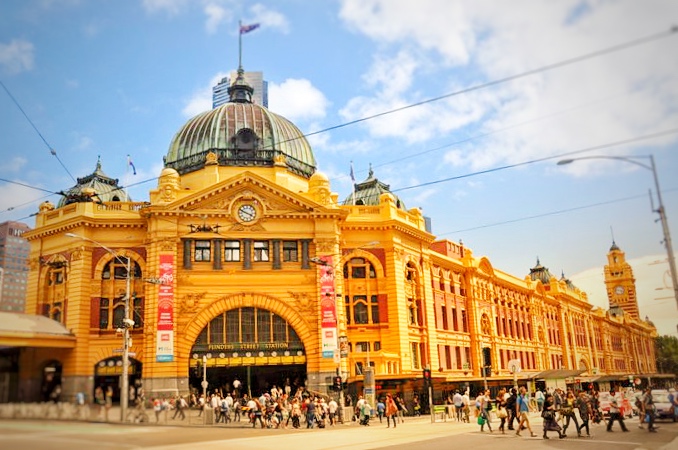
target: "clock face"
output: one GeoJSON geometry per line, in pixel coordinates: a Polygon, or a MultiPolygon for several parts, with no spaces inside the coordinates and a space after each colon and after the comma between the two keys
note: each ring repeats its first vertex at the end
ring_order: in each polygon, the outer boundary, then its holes
{"type": "Polygon", "coordinates": [[[244,222],[250,222],[254,220],[257,215],[257,211],[252,205],[246,204],[239,207],[238,212],[238,218],[244,222]]]}
{"type": "Polygon", "coordinates": [[[618,287],[615,287],[615,294],[619,295],[623,295],[625,291],[624,287],[620,286],[616,286],[618,287]]]}

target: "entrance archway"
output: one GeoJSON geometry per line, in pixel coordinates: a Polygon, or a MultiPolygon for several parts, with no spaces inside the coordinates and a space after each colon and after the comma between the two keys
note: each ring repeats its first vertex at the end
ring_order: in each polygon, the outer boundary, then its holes
{"type": "Polygon", "coordinates": [[[286,384],[293,393],[297,387],[304,385],[306,377],[306,350],[298,334],[291,324],[273,311],[257,307],[240,307],[225,311],[212,318],[199,334],[191,350],[189,379],[192,388],[201,394],[203,377],[207,379],[209,392],[220,390],[225,393],[234,390],[233,381],[237,378],[242,384],[240,393],[259,395],[275,386],[285,389],[286,384]]]}
{"type": "MultiPolygon", "coordinates": [[[[120,392],[122,372],[122,356],[115,356],[101,360],[95,365],[94,372],[94,382],[92,396],[94,398],[96,388],[100,386],[105,393],[108,387],[112,387],[113,393],[112,399],[114,403],[120,402],[120,392]]],[[[136,398],[136,393],[141,386],[142,368],[142,362],[130,357],[129,362],[128,372],[130,391],[129,401],[131,405],[136,398]]]]}

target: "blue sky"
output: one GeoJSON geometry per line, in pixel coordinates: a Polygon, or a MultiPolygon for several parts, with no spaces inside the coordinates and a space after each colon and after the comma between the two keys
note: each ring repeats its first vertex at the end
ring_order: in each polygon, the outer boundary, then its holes
{"type": "MultiPolygon", "coordinates": [[[[666,31],[678,23],[677,1],[514,1],[510,2],[427,0],[415,2],[400,0],[288,0],[249,2],[234,0],[21,0],[0,1],[0,78],[75,178],[91,173],[100,154],[105,172],[126,185],[157,177],[173,134],[192,116],[211,107],[211,85],[238,65],[238,20],[262,26],[243,37],[243,64],[246,70],[262,71],[269,82],[269,108],[295,122],[303,132],[312,132],[522,73],[666,31]],[[132,157],[138,175],[128,172],[126,154],[132,157]]],[[[487,255],[495,267],[523,278],[538,259],[555,274],[563,272],[589,293],[590,302],[603,307],[608,303],[600,279],[613,236],[632,264],[638,280],[641,314],[650,316],[663,334],[677,334],[678,310],[671,294],[661,228],[651,210],[648,189],[654,189],[651,171],[624,162],[590,160],[560,167],[552,160],[411,189],[402,188],[668,131],[660,136],[578,154],[628,156],[654,154],[674,242],[678,236],[678,59],[675,55],[678,33],[642,44],[384,116],[310,137],[320,170],[330,175],[333,189],[344,199],[350,192],[349,166],[352,160],[358,181],[366,177],[370,162],[378,178],[390,185],[409,207],[420,207],[432,220],[435,235],[467,244],[477,256],[487,255]]],[[[0,178],[51,191],[66,189],[74,183],[4,90],[0,90],[0,178]]],[[[47,193],[8,182],[0,182],[0,221],[20,219],[28,223],[47,193]]],[[[134,200],[145,200],[155,181],[129,188],[134,200]]]]}

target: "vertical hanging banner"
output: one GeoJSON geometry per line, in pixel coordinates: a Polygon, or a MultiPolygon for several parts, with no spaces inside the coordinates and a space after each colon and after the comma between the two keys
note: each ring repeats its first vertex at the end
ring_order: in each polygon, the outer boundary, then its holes
{"type": "Polygon", "coordinates": [[[159,278],[161,282],[159,286],[158,305],[158,315],[156,335],[156,362],[173,362],[174,349],[173,345],[174,341],[174,296],[173,285],[174,263],[174,255],[160,255],[159,278]]]}
{"type": "Polygon", "coordinates": [[[320,304],[322,344],[322,358],[334,358],[335,351],[338,349],[337,320],[335,292],[335,281],[333,265],[333,258],[330,256],[323,256],[319,258],[325,263],[319,265],[320,281],[320,304]]]}

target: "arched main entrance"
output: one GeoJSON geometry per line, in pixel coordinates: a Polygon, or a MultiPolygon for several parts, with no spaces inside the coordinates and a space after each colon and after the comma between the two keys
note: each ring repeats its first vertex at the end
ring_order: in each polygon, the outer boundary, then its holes
{"type": "Polygon", "coordinates": [[[189,380],[192,388],[199,392],[203,391],[202,386],[203,376],[207,380],[209,393],[218,390],[229,392],[233,390],[233,382],[236,378],[242,383],[241,392],[257,395],[270,390],[273,386],[284,387],[288,383],[293,393],[296,387],[304,385],[306,377],[306,355],[304,346],[299,336],[290,323],[277,314],[269,310],[256,307],[241,307],[226,311],[214,317],[203,329],[194,343],[191,352],[189,380]]]}
{"type": "MultiPolygon", "coordinates": [[[[122,366],[122,356],[115,356],[101,360],[95,364],[94,371],[94,381],[93,390],[90,394],[93,399],[95,394],[94,390],[98,387],[102,388],[103,392],[107,391],[108,387],[112,388],[113,394],[112,399],[114,403],[118,403],[120,399],[121,378],[123,373],[122,366]]],[[[128,373],[130,390],[129,394],[130,404],[132,404],[136,398],[137,392],[141,386],[142,368],[142,362],[130,357],[129,360],[128,373]]]]}

